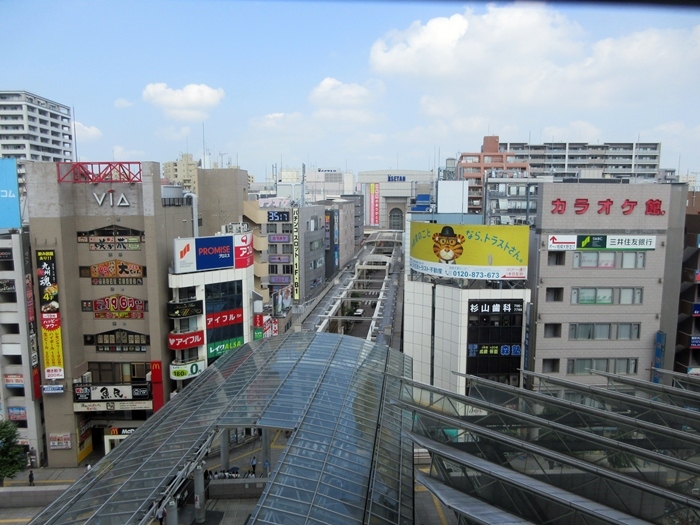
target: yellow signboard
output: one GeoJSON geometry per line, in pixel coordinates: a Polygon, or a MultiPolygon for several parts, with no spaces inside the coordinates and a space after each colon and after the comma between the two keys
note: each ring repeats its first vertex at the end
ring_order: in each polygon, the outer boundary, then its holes
{"type": "Polygon", "coordinates": [[[529,226],[512,226],[450,225],[416,222],[411,222],[410,259],[411,270],[447,278],[481,279],[492,280],[523,280],[527,277],[529,226]]]}

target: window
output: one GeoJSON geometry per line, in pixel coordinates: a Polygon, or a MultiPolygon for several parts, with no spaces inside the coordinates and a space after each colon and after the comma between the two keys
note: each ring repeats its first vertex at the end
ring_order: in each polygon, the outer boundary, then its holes
{"type": "Polygon", "coordinates": [[[316,240],[309,243],[309,251],[313,251],[317,250],[323,246],[321,240],[316,240]]]}
{"type": "Polygon", "coordinates": [[[292,232],[292,224],[290,223],[283,223],[282,226],[282,233],[286,233],[291,234],[292,232]]]}
{"type": "Polygon", "coordinates": [[[294,265],[283,265],[282,268],[282,273],[285,274],[293,274],[294,271],[293,266],[294,265]]]}
{"type": "Polygon", "coordinates": [[[634,268],[644,268],[645,264],[645,252],[631,252],[626,251],[622,252],[608,251],[575,251],[573,254],[573,268],[595,268],[608,269],[621,268],[625,269],[634,268]]]}
{"type": "Polygon", "coordinates": [[[398,208],[393,208],[389,214],[389,229],[394,230],[404,230],[404,219],[402,210],[398,208]]]}
{"type": "Polygon", "coordinates": [[[552,251],[548,253],[548,266],[565,265],[565,259],[566,251],[552,251]]]}
{"type": "Polygon", "coordinates": [[[620,358],[613,360],[614,368],[613,373],[620,374],[637,374],[637,358],[620,358]]]}
{"type": "Polygon", "coordinates": [[[572,304],[583,304],[587,305],[594,304],[613,304],[613,288],[572,288],[571,301],[572,304]]]}
{"type": "Polygon", "coordinates": [[[619,304],[642,304],[642,288],[621,288],[620,291],[619,304]]]}
{"type": "Polygon", "coordinates": [[[562,324],[560,323],[545,323],[545,329],[544,338],[560,338],[561,334],[562,324]]]}
{"type": "Polygon", "coordinates": [[[589,374],[591,370],[596,370],[606,372],[608,371],[608,359],[589,359],[584,358],[582,359],[569,359],[567,365],[567,374],[579,375],[582,374],[589,374]]]}
{"type": "Polygon", "coordinates": [[[563,302],[564,289],[560,287],[558,288],[546,288],[546,302],[563,302]]]}
{"type": "Polygon", "coordinates": [[[270,264],[268,268],[268,273],[271,274],[278,274],[278,265],[276,264],[270,264]]]}
{"type": "Polygon", "coordinates": [[[290,244],[283,244],[282,247],[282,253],[285,254],[292,254],[293,252],[293,246],[290,244]]]}
{"type": "Polygon", "coordinates": [[[277,254],[278,252],[278,245],[276,244],[269,244],[268,249],[268,253],[271,254],[277,254]]]}
{"type": "Polygon", "coordinates": [[[559,367],[560,359],[543,359],[543,363],[542,370],[543,373],[559,373],[559,367]]]}
{"type": "Polygon", "coordinates": [[[270,224],[267,224],[267,233],[270,234],[276,234],[278,230],[277,229],[277,224],[272,223],[268,223],[270,224]]]}
{"type": "Polygon", "coordinates": [[[645,252],[622,252],[622,268],[626,269],[635,268],[645,268],[645,252]]]}
{"type": "Polygon", "coordinates": [[[635,340],[639,339],[640,327],[640,323],[618,323],[617,328],[617,340],[635,340]]]}

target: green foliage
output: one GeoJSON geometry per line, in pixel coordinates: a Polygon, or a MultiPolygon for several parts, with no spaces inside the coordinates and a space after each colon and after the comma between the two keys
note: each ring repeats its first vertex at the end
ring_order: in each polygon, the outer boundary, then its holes
{"type": "Polygon", "coordinates": [[[4,485],[4,478],[13,478],[18,472],[22,471],[26,463],[26,457],[23,449],[18,443],[18,431],[16,426],[12,421],[4,420],[0,422],[0,486],[4,485]]]}

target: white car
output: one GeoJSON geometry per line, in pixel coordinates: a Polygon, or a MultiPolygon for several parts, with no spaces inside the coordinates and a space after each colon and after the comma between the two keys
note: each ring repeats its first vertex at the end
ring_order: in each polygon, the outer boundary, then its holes
{"type": "Polygon", "coordinates": [[[353,315],[356,316],[363,316],[364,312],[364,309],[356,309],[353,315]]]}

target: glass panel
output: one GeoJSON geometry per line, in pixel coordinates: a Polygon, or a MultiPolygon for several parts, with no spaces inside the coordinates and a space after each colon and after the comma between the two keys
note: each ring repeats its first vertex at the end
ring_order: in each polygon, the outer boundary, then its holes
{"type": "Polygon", "coordinates": [[[578,290],[578,304],[595,304],[596,300],[596,288],[582,288],[578,290]]]}
{"type": "Polygon", "coordinates": [[[595,339],[610,339],[610,324],[595,324],[595,339]]]}
{"type": "Polygon", "coordinates": [[[577,331],[577,339],[593,339],[593,324],[579,324],[577,331]]]}
{"type": "Polygon", "coordinates": [[[635,268],[636,258],[637,256],[636,252],[622,252],[622,268],[635,268]]]}
{"type": "Polygon", "coordinates": [[[581,252],[580,263],[581,267],[586,267],[593,268],[597,266],[598,260],[598,252],[581,252]]]}
{"type": "Polygon", "coordinates": [[[618,324],[618,331],[617,338],[620,339],[630,339],[631,337],[631,326],[633,326],[629,323],[622,323],[618,324]]]}
{"type": "Polygon", "coordinates": [[[612,304],[612,298],[613,292],[612,288],[598,288],[596,296],[596,304],[612,304]]]}
{"type": "Polygon", "coordinates": [[[620,291],[620,298],[619,303],[622,304],[632,304],[633,298],[633,289],[631,288],[621,288],[620,291]]]}
{"type": "Polygon", "coordinates": [[[607,359],[593,359],[591,368],[596,370],[603,371],[607,371],[608,361],[607,359]]]}
{"type": "Polygon", "coordinates": [[[600,252],[599,255],[598,268],[615,268],[615,252],[600,252]]]}

